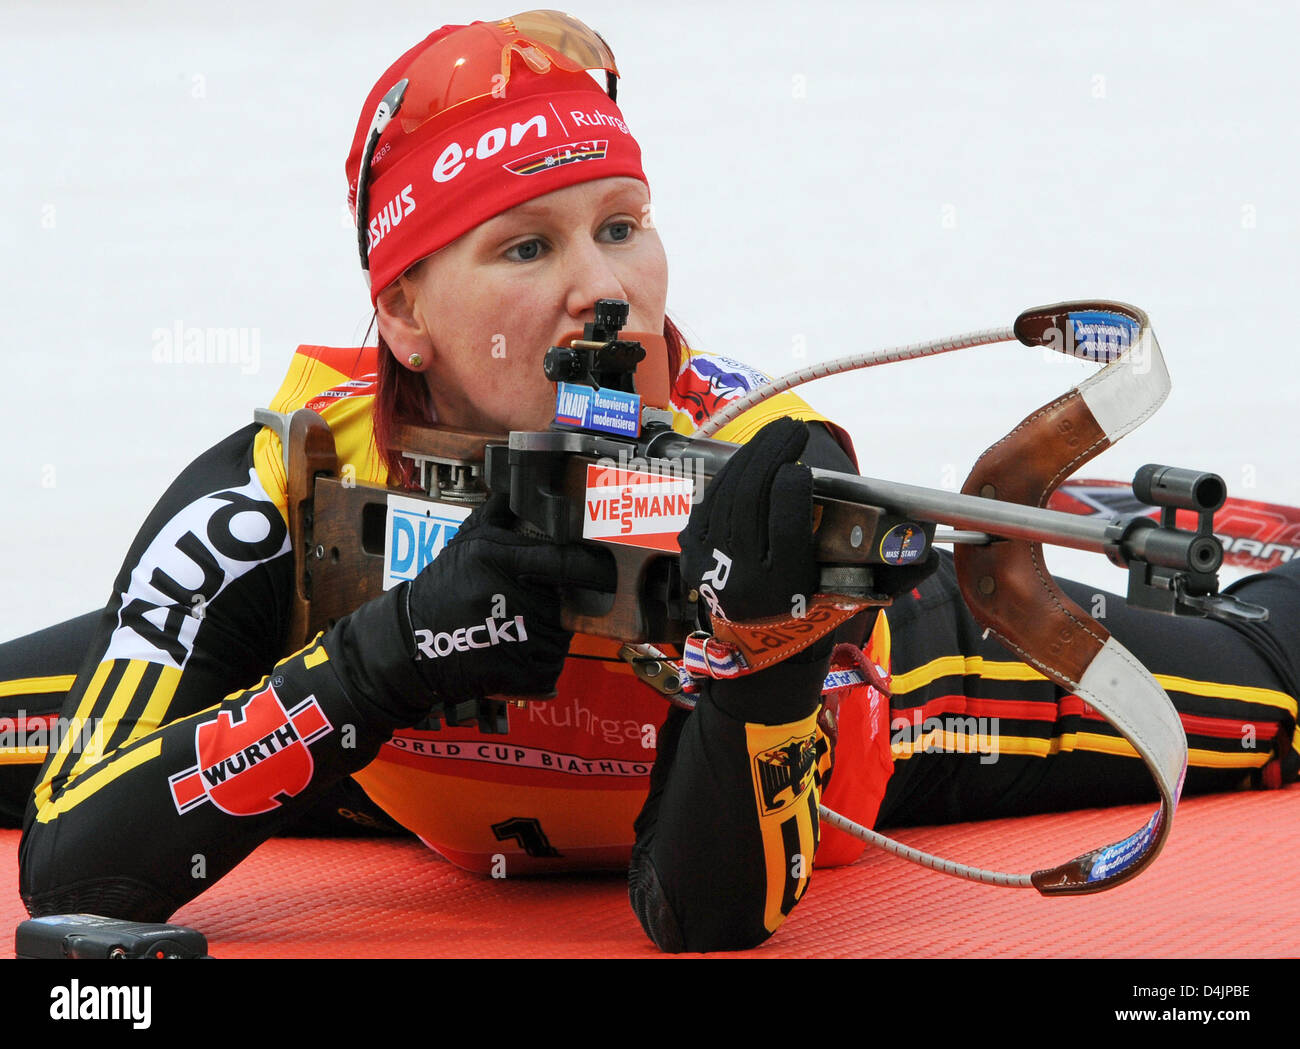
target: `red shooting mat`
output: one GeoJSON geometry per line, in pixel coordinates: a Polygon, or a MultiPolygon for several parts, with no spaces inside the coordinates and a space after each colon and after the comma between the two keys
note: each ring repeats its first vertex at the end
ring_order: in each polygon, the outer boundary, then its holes
{"type": "MultiPolygon", "coordinates": [[[[1180,803],[1170,841],[1150,869],[1133,881],[1094,896],[1047,899],[1030,890],[995,888],[957,880],[871,849],[856,865],[816,872],[808,894],[776,936],[748,956],[778,958],[1297,957],[1300,948],[1300,786],[1284,790],[1193,798],[1180,803]]],[[[179,912],[173,921],[200,929],[216,958],[363,957],[589,958],[658,956],[632,916],[621,875],[494,879],[462,872],[414,841],[279,839],[266,843],[232,874],[179,912]]],[[[1018,872],[1055,863],[1130,833],[1152,813],[1151,805],[901,831],[898,838],[947,858],[1018,872]]],[[[16,830],[0,833],[0,956],[13,957],[12,928],[26,916],[17,895],[16,830]]]]}

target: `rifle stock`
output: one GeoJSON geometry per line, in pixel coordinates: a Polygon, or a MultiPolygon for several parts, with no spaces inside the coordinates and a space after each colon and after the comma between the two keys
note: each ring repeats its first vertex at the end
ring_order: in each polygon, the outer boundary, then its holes
{"type": "MultiPolygon", "coordinates": [[[[482,501],[485,491],[458,484],[462,479],[479,480],[488,468],[490,445],[507,454],[506,438],[436,427],[400,426],[395,434],[404,453],[415,462],[421,490],[396,489],[341,477],[332,436],[319,414],[303,409],[272,423],[267,412],[259,413],[259,420],[286,432],[289,524],[295,563],[289,652],[384,590],[391,534],[388,522],[392,497],[436,506],[471,507],[482,501]]],[[[694,597],[682,592],[675,551],[617,541],[586,540],[606,546],[616,563],[618,586],[612,595],[565,587],[561,589],[562,621],[568,630],[627,643],[679,644],[695,624],[694,597]]],[[[521,514],[522,527],[561,542],[581,540],[590,466],[607,472],[606,446],[550,449],[544,463],[531,459],[524,468],[498,474],[510,487],[512,509],[521,514]]],[[[823,580],[838,592],[850,592],[867,604],[888,604],[889,597],[870,593],[871,575],[853,569],[883,563],[870,541],[901,522],[877,507],[827,497],[818,500],[814,518],[818,560],[832,569],[823,580]]],[[[933,525],[919,528],[923,551],[933,534],[933,525]]],[[[546,440],[552,434],[522,435],[546,440]]]]}
{"type": "MultiPolygon", "coordinates": [[[[414,461],[420,490],[389,488],[341,476],[332,436],[321,416],[304,408],[287,417],[259,411],[258,419],[284,433],[290,532],[296,561],[290,644],[297,647],[385,589],[392,497],[458,509],[462,515],[485,498],[487,490],[506,490],[523,529],[558,542],[587,541],[606,546],[616,563],[618,586],[613,595],[562,587],[562,617],[567,630],[629,643],[679,644],[695,625],[694,599],[682,590],[675,549],[630,544],[624,537],[583,538],[591,479],[614,482],[642,466],[672,467],[662,476],[693,484],[693,502],[735,446],[662,432],[637,442],[569,431],[488,435],[444,428],[403,425],[395,432],[402,451],[414,461]]],[[[1205,573],[1206,537],[1190,531],[1156,527],[1154,521],[1135,515],[1115,521],[1091,520],[1066,512],[817,469],[814,473],[816,558],[823,567],[821,591],[847,595],[871,605],[888,605],[891,599],[876,589],[876,573],[891,567],[880,551],[885,537],[909,526],[915,530],[912,549],[919,558],[933,541],[936,523],[983,529],[987,544],[1012,539],[1058,544],[1103,553],[1119,564],[1143,563],[1205,573]]]]}

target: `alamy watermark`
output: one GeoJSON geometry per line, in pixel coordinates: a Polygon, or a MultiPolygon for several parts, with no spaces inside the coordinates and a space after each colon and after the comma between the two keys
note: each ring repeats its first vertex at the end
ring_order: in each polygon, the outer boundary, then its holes
{"type": "Polygon", "coordinates": [[[617,461],[609,456],[602,456],[594,465],[599,471],[591,482],[596,486],[610,486],[620,484],[625,473],[645,473],[658,476],[660,483],[681,483],[690,485],[690,494],[693,501],[698,501],[702,496],[706,485],[703,459],[683,457],[664,458],[631,456],[627,450],[620,448],[617,461]]]}
{"type": "Polygon", "coordinates": [[[1151,328],[1140,328],[1123,316],[1113,320],[1105,316],[1072,323],[1063,328],[1054,326],[1045,330],[1039,340],[1043,359],[1050,362],[1061,362],[1075,359],[1106,365],[1127,356],[1128,368],[1136,375],[1147,375],[1161,355],[1151,328]]]}
{"type": "Polygon", "coordinates": [[[980,764],[993,764],[999,759],[1000,719],[950,714],[923,716],[920,708],[911,711],[910,716],[897,714],[890,720],[891,746],[915,753],[958,753],[979,754],[980,764]]]}
{"type": "Polygon", "coordinates": [[[170,327],[153,328],[151,358],[155,364],[239,366],[243,374],[248,375],[260,371],[260,328],[234,327],[227,328],[192,326],[178,320],[170,327]]]}
{"type": "Polygon", "coordinates": [[[19,751],[35,754],[63,749],[73,753],[103,753],[104,727],[102,718],[86,719],[47,715],[31,715],[20,709],[16,714],[0,717],[0,750],[19,751]]]}

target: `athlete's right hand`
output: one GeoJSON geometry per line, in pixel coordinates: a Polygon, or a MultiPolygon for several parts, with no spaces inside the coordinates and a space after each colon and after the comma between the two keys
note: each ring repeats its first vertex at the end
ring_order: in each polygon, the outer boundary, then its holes
{"type": "Polygon", "coordinates": [[[561,546],[514,532],[505,494],[491,497],[467,519],[444,550],[408,586],[406,608],[417,669],[439,699],[452,702],[494,695],[545,695],[552,692],[563,666],[572,634],[561,627],[559,583],[605,592],[615,589],[616,575],[613,560],[606,551],[575,545],[561,546]]]}

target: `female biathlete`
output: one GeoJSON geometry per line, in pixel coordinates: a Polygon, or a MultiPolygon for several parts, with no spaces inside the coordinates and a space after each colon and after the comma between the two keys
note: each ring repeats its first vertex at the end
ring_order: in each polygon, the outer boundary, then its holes
{"type": "MultiPolygon", "coordinates": [[[[862,844],[817,821],[818,800],[867,825],[952,821],[1154,798],[1149,773],[1111,726],[982,635],[959,597],[948,557],[891,577],[898,598],[886,614],[862,613],[813,645],[744,678],[703,682],[694,711],[669,706],[617,659],[615,643],[565,632],[558,619],[557,584],[611,589],[613,566],[600,550],[549,544],[518,532],[498,497],[473,513],[427,567],[292,653],[286,652],[293,574],[281,440],[254,423],[202,454],[162,496],[131,547],[105,610],[0,646],[4,712],[58,713],[65,730],[46,756],[15,748],[0,756],[7,815],[22,819],[21,892],[32,915],[78,912],[161,921],[226,873],[263,841],[324,807],[370,827],[393,821],[463,868],[499,874],[626,866],[634,909],[653,942],[670,951],[752,947],[772,934],[808,887],[811,865],[851,862],[862,844]],[[935,753],[910,727],[975,711],[999,718],[995,753],[935,753]],[[546,694],[556,698],[511,710],[504,736],[429,720],[445,703],[500,694],[546,694]],[[822,704],[832,641],[855,640],[885,676],[822,704]]],[[[392,436],[400,420],[492,433],[548,428],[556,395],[539,368],[543,351],[590,320],[601,297],[629,302],[628,330],[663,333],[663,349],[639,377],[686,431],[763,379],[742,364],[689,349],[665,313],[668,273],[637,145],[617,106],[614,57],[596,32],[552,11],[442,28],[401,56],[376,84],[363,108],[346,166],[379,333],[378,348],[300,347],[272,409],[316,409],[358,480],[402,486],[409,478],[392,436]],[[379,105],[404,80],[398,112],[384,126],[379,105]]],[[[1264,626],[1163,618],[1112,603],[1107,625],[1164,683],[1182,716],[1192,753],[1187,791],[1228,790],[1294,779],[1300,583],[1289,567],[1242,582],[1237,591],[1273,613],[1264,626]]],[[[745,446],[714,482],[680,538],[687,582],[712,581],[727,618],[743,621],[788,612],[794,596],[815,591],[809,465],[855,471],[847,435],[786,393],[740,416],[718,435],[745,446]]],[[[1091,592],[1066,587],[1086,608],[1091,592]]]]}

